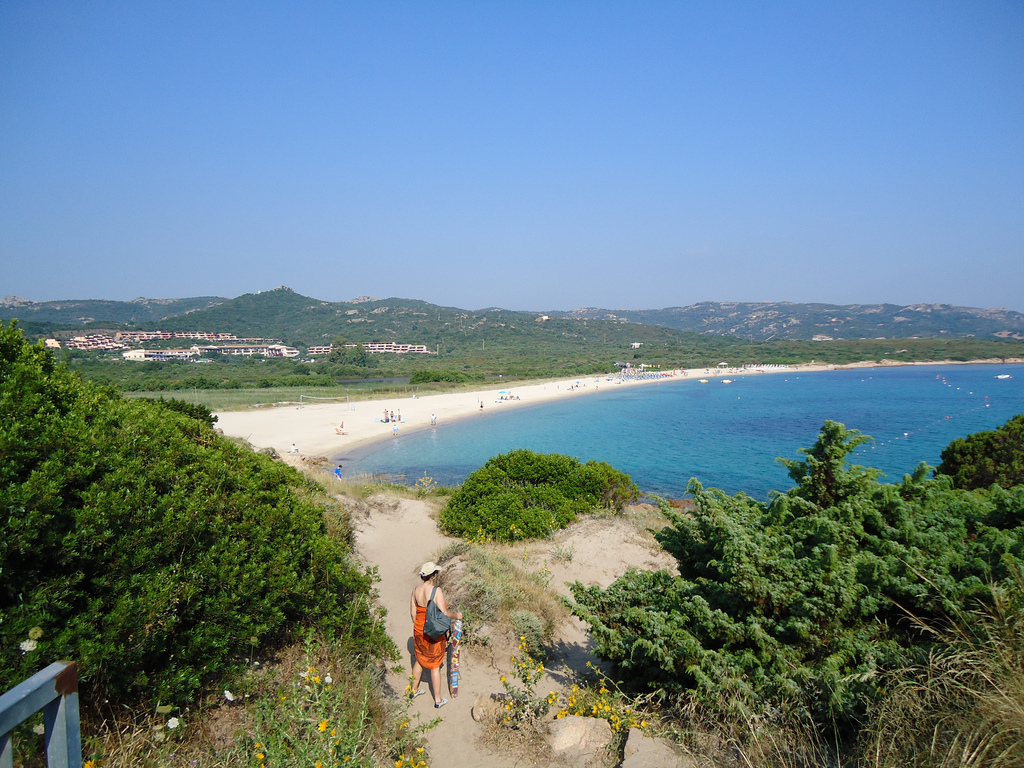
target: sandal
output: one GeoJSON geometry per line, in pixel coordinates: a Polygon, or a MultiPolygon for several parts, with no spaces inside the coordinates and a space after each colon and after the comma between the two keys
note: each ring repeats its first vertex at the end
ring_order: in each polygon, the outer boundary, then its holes
{"type": "Polygon", "coordinates": [[[439,702],[435,702],[434,707],[436,708],[440,708],[447,704],[448,703],[448,699],[446,698],[442,698],[439,702]]]}

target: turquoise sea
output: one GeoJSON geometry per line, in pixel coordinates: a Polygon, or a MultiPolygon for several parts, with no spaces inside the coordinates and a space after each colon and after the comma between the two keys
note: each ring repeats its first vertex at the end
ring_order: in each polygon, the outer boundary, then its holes
{"type": "Polygon", "coordinates": [[[793,484],[775,457],[799,458],[798,448],[811,446],[826,419],[839,421],[875,438],[856,452],[853,462],[881,469],[889,482],[898,482],[922,460],[935,467],[943,448],[952,440],[980,430],[993,429],[1024,410],[1024,365],[956,365],[872,368],[811,373],[776,373],[735,377],[730,384],[683,379],[625,388],[587,377],[587,389],[578,397],[502,412],[499,404],[488,404],[487,413],[421,431],[407,433],[358,453],[336,455],[348,474],[387,474],[399,482],[412,483],[425,472],[443,484],[457,483],[492,456],[518,448],[569,454],[584,460],[603,460],[630,474],[643,491],[674,498],[683,497],[690,477],[733,494],[742,491],[763,500],[771,489],[786,490],[793,484]]]}

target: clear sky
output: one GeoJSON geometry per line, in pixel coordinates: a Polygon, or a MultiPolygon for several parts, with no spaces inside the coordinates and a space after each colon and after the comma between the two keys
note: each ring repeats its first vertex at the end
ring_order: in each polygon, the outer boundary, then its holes
{"type": "Polygon", "coordinates": [[[397,296],[474,309],[656,308],[705,301],[931,302],[1024,310],[1024,3],[983,0],[872,2],[600,2],[257,2],[2,0],[0,4],[0,293],[34,299],[233,296],[282,285],[323,300],[397,296]]]}

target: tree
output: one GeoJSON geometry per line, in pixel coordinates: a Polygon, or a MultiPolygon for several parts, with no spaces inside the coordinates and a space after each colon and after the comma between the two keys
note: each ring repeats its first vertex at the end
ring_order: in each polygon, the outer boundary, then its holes
{"type": "Polygon", "coordinates": [[[785,462],[799,486],[762,504],[741,493],[733,497],[690,480],[697,509],[691,517],[661,506],[671,523],[657,537],[678,562],[678,574],[632,570],[606,589],[573,583],[574,613],[589,624],[600,656],[615,663],[630,683],[691,696],[704,706],[730,705],[755,712],[791,705],[806,709],[820,722],[853,732],[879,690],[880,674],[928,651],[935,635],[921,628],[974,607],[996,582],[1012,586],[1011,571],[1021,566],[1024,549],[1024,487],[983,494],[953,489],[948,478],[927,479],[928,467],[922,464],[899,485],[882,485],[872,470],[846,464],[847,453],[867,438],[835,422],[827,422],[803,461],[785,462]],[[922,623],[906,620],[909,611],[922,623]]]}
{"type": "Polygon", "coordinates": [[[0,328],[0,648],[0,687],[7,689],[55,659],[77,659],[83,687],[94,701],[174,700],[185,703],[229,672],[256,647],[286,639],[301,626],[311,626],[331,637],[343,634],[362,650],[391,648],[372,603],[372,577],[350,555],[350,532],[343,512],[293,469],[230,442],[213,431],[208,413],[167,403],[122,399],[114,390],[83,382],[38,345],[29,345],[14,324],[0,328]]]}
{"type": "Polygon", "coordinates": [[[374,367],[375,363],[372,359],[372,355],[366,351],[362,344],[358,343],[353,347],[345,346],[349,344],[343,336],[337,336],[332,342],[332,349],[327,359],[331,363],[365,368],[374,367]]]}
{"type": "Polygon", "coordinates": [[[973,489],[988,488],[994,484],[1006,488],[1024,484],[1024,414],[1018,414],[994,430],[978,432],[951,442],[941,453],[942,460],[935,473],[949,476],[956,488],[973,489]]]}

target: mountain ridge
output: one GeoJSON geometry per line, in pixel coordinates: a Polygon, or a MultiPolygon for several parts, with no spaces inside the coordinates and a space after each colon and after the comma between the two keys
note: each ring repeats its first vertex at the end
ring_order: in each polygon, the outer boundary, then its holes
{"type": "Polygon", "coordinates": [[[392,319],[389,336],[407,323],[415,331],[418,317],[435,317],[438,323],[470,325],[496,313],[514,323],[543,322],[547,319],[597,321],[662,327],[705,335],[755,340],[829,340],[879,338],[984,338],[1024,340],[1024,314],[1003,308],[981,308],[933,303],[902,305],[885,303],[844,305],[790,302],[707,302],[656,309],[629,310],[594,307],[538,312],[490,307],[474,310],[437,305],[421,300],[392,297],[385,299],[362,295],[346,301],[330,302],[304,296],[285,286],[229,298],[208,296],[173,299],[138,298],[128,301],[90,299],[36,302],[13,295],[0,299],[1,318],[65,326],[69,329],[93,327],[102,323],[143,327],[173,324],[175,330],[222,330],[246,334],[302,337],[311,342],[338,334],[362,336],[360,326],[373,327],[386,317],[392,319]]]}

